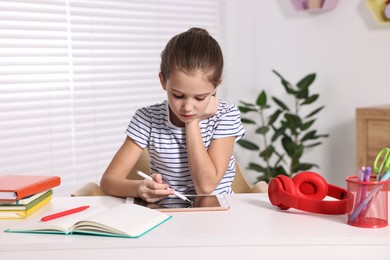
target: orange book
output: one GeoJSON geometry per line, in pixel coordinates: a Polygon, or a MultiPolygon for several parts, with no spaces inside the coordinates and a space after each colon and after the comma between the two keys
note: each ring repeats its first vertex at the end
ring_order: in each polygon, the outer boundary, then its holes
{"type": "Polygon", "coordinates": [[[0,200],[10,200],[12,201],[19,200],[32,195],[43,191],[48,190],[59,185],[61,181],[59,176],[48,176],[26,175],[7,175],[3,176],[0,176],[0,200]]]}

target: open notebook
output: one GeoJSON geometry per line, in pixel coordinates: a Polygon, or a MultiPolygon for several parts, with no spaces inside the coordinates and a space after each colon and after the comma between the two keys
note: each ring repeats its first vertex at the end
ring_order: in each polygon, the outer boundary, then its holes
{"type": "Polygon", "coordinates": [[[138,205],[122,204],[109,209],[101,207],[91,207],[83,211],[73,214],[48,221],[43,222],[38,219],[27,219],[10,228],[6,229],[5,232],[26,233],[38,233],[61,234],[71,235],[72,234],[83,234],[109,236],[131,238],[137,238],[141,236],[171,218],[171,216],[161,212],[138,205]]]}

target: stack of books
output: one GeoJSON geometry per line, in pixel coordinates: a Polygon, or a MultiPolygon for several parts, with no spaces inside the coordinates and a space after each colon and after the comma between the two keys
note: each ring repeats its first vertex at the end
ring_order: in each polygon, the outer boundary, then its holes
{"type": "Polygon", "coordinates": [[[26,175],[7,175],[3,176],[0,176],[0,219],[21,219],[26,218],[46,204],[51,200],[53,192],[52,189],[60,184],[61,180],[59,176],[48,176],[26,175]]]}

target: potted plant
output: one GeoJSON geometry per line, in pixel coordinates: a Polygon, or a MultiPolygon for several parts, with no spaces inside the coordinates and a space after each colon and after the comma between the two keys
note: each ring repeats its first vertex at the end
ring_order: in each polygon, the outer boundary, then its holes
{"type": "Polygon", "coordinates": [[[255,134],[259,135],[259,139],[251,140],[245,138],[238,141],[238,144],[244,148],[257,152],[260,158],[259,162],[250,162],[247,169],[253,170],[259,172],[258,180],[268,182],[274,177],[280,174],[283,174],[291,177],[298,172],[308,170],[314,167],[319,167],[315,164],[301,161],[305,151],[321,144],[320,139],[328,137],[328,134],[318,134],[317,130],[313,129],[316,119],[315,117],[325,106],[317,106],[309,112],[305,114],[302,108],[312,106],[319,99],[319,94],[310,94],[309,88],[316,78],[316,73],[309,74],[302,79],[294,86],[276,71],[272,70],[280,79],[288,98],[292,99],[294,105],[290,107],[280,99],[274,96],[271,98],[274,103],[270,104],[266,91],[262,90],[258,96],[255,103],[240,101],[239,109],[243,115],[241,120],[245,124],[255,125],[255,134]]]}

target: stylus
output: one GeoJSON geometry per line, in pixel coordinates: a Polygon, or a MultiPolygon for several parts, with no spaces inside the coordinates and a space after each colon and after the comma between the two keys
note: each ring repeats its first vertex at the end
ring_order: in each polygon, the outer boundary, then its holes
{"type": "MultiPolygon", "coordinates": [[[[174,195],[185,201],[187,201],[191,203],[193,202],[190,200],[182,194],[178,192],[174,191],[174,195]]],[[[150,176],[140,171],[137,171],[137,174],[142,177],[149,180],[153,180],[154,179],[150,176]]],[[[172,188],[167,188],[170,189],[172,188]]]]}

